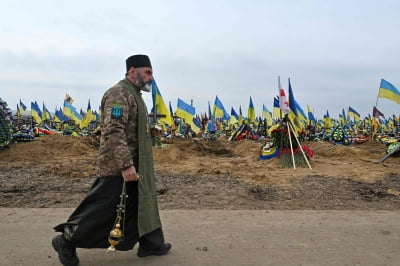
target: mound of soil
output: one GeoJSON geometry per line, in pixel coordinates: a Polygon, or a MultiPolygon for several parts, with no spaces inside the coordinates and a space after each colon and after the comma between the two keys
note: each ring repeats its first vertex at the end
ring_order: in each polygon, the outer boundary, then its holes
{"type": "MultiPolygon", "coordinates": [[[[228,141],[222,137],[215,141],[205,141],[201,139],[182,139],[164,140],[162,147],[153,147],[160,209],[329,209],[382,209],[391,210],[400,208],[400,180],[399,157],[391,157],[383,163],[378,163],[385,155],[386,148],[384,144],[370,142],[346,146],[333,144],[326,142],[308,142],[303,144],[310,146],[315,155],[310,161],[311,167],[285,168],[278,159],[260,160],[259,153],[263,143],[255,140],[228,141]]],[[[95,178],[95,165],[98,149],[98,140],[91,137],[76,137],[51,135],[38,138],[31,142],[13,144],[9,149],[0,151],[0,207],[76,207],[88,191],[95,178]]]]}

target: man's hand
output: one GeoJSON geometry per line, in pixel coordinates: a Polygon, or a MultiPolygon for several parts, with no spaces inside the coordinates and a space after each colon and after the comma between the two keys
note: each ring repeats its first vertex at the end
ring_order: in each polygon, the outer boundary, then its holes
{"type": "Polygon", "coordinates": [[[137,181],[139,177],[134,166],[130,166],[130,167],[126,169],[121,171],[123,177],[125,182],[133,181],[137,181]]]}

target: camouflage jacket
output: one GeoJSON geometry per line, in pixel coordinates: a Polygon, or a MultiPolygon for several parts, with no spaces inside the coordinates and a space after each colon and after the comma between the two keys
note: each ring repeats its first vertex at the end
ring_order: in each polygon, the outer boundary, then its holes
{"type": "Polygon", "coordinates": [[[100,177],[120,175],[121,171],[133,165],[137,168],[138,156],[138,107],[134,96],[127,89],[119,83],[115,85],[105,92],[101,102],[101,133],[99,153],[97,164],[96,175],[100,177]]]}

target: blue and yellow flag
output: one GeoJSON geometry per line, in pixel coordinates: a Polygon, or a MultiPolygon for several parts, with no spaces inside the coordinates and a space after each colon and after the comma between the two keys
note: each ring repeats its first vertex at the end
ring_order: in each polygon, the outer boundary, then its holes
{"type": "Polygon", "coordinates": [[[235,108],[231,107],[231,116],[233,116],[237,121],[239,119],[239,115],[237,113],[234,109],[235,108]]]}
{"type": "Polygon", "coordinates": [[[302,130],[303,126],[300,121],[299,117],[300,111],[299,106],[295,100],[291,86],[290,82],[290,78],[289,80],[289,105],[290,111],[289,109],[288,117],[295,131],[295,133],[300,133],[302,130]]]}
{"type": "Polygon", "coordinates": [[[202,127],[201,122],[199,117],[193,117],[193,118],[191,126],[192,130],[197,134],[199,133],[202,127]]]}
{"type": "Polygon", "coordinates": [[[250,100],[248,110],[248,119],[250,123],[254,123],[255,121],[255,115],[256,117],[254,105],[252,99],[250,95],[250,100]]]}
{"type": "Polygon", "coordinates": [[[214,104],[213,113],[214,118],[218,118],[216,117],[222,118],[222,120],[229,120],[230,116],[229,115],[226,111],[222,103],[218,97],[219,96],[216,96],[214,104]]]}
{"type": "Polygon", "coordinates": [[[310,106],[307,105],[308,115],[308,117],[309,123],[315,126],[317,122],[314,115],[312,110],[311,110],[310,106]]]}
{"type": "Polygon", "coordinates": [[[353,117],[355,122],[357,122],[361,120],[360,114],[353,108],[349,106],[348,111],[348,115],[349,117],[353,117]]]}
{"type": "Polygon", "coordinates": [[[243,119],[244,121],[241,107],[241,104],[239,107],[239,116],[238,121],[239,125],[242,125],[243,123],[243,119]]]}
{"type": "Polygon", "coordinates": [[[308,122],[308,119],[305,113],[298,102],[295,100],[293,92],[290,81],[290,78],[289,80],[289,105],[291,109],[292,109],[296,116],[300,121],[308,122]]]}
{"type": "Polygon", "coordinates": [[[263,103],[262,117],[265,119],[266,119],[267,125],[268,127],[272,126],[273,122],[272,114],[271,113],[263,103]]]}
{"type": "Polygon", "coordinates": [[[21,113],[20,108],[18,102],[17,105],[17,118],[20,119],[21,117],[21,113]]]}
{"type": "Polygon", "coordinates": [[[342,110],[342,114],[339,114],[339,120],[341,125],[343,126],[347,126],[348,122],[347,124],[346,114],[344,108],[342,110]]]}
{"type": "Polygon", "coordinates": [[[28,115],[32,113],[27,110],[27,107],[21,100],[20,98],[19,106],[17,103],[17,115],[20,115],[17,117],[21,118],[22,115],[28,115]]]}
{"type": "Polygon", "coordinates": [[[60,109],[56,110],[58,109],[55,109],[55,114],[54,112],[53,120],[58,123],[60,123],[64,121],[64,118],[63,113],[61,109],[61,106],[60,109]]]}
{"type": "Polygon", "coordinates": [[[21,111],[22,114],[22,111],[26,111],[27,109],[26,105],[21,101],[21,98],[20,100],[19,107],[21,111]]]}
{"type": "Polygon", "coordinates": [[[400,104],[400,93],[394,85],[393,85],[389,82],[383,79],[381,79],[381,81],[378,96],[380,98],[385,98],[396,102],[396,103],[400,104]]]}
{"type": "Polygon", "coordinates": [[[229,122],[231,124],[237,123],[239,119],[239,116],[236,111],[235,111],[233,107],[231,107],[231,114],[229,122]]]}
{"type": "Polygon", "coordinates": [[[325,128],[326,127],[328,129],[333,127],[332,119],[330,117],[328,110],[327,111],[326,115],[324,115],[325,128]]]}
{"type": "Polygon", "coordinates": [[[308,115],[306,115],[306,114],[302,108],[296,100],[295,102],[297,114],[297,118],[298,116],[299,120],[305,123],[308,123],[308,115]]]}
{"type": "Polygon", "coordinates": [[[175,114],[179,117],[184,119],[186,123],[190,123],[190,121],[192,121],[195,114],[195,108],[192,106],[188,104],[179,98],[178,97],[177,108],[175,114]]]}
{"type": "Polygon", "coordinates": [[[152,82],[152,92],[153,108],[153,112],[162,116],[163,117],[157,118],[157,120],[174,128],[174,123],[172,115],[171,117],[171,113],[168,109],[162,97],[158,87],[154,79],[152,82]]]}
{"type": "Polygon", "coordinates": [[[280,100],[276,97],[274,97],[273,104],[273,118],[276,118],[281,119],[282,117],[279,101],[280,100]]]}
{"type": "Polygon", "coordinates": [[[194,114],[195,116],[195,108],[192,106],[186,103],[182,100],[178,98],[177,108],[175,113],[176,115],[177,116],[185,120],[184,121],[184,122],[190,125],[193,131],[197,134],[200,130],[200,129],[193,119],[195,119],[194,114]]]}
{"type": "Polygon", "coordinates": [[[90,100],[89,98],[88,102],[87,111],[82,117],[84,118],[80,121],[80,128],[86,128],[90,126],[91,121],[96,120],[96,117],[93,112],[91,107],[90,100]]]}
{"type": "Polygon", "coordinates": [[[80,125],[81,119],[82,121],[82,117],[80,114],[72,104],[71,104],[66,100],[64,100],[63,115],[70,118],[71,119],[75,121],[77,125],[80,125]]]}
{"type": "Polygon", "coordinates": [[[31,102],[31,115],[37,124],[40,124],[42,121],[42,113],[36,101],[35,102],[31,102]]]}
{"type": "Polygon", "coordinates": [[[41,116],[42,120],[42,121],[47,120],[52,120],[51,114],[50,114],[43,101],[43,105],[42,118],[41,116]]]}

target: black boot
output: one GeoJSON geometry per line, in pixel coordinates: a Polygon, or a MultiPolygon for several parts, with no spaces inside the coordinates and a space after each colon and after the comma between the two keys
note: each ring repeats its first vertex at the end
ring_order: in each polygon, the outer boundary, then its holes
{"type": "Polygon", "coordinates": [[[75,266],[79,265],[79,260],[76,254],[76,249],[69,241],[65,239],[63,235],[58,235],[52,239],[52,245],[55,250],[58,254],[60,262],[64,265],[67,266],[75,266]]]}
{"type": "Polygon", "coordinates": [[[160,246],[156,248],[150,249],[148,249],[142,248],[140,245],[136,255],[139,257],[144,257],[152,255],[161,256],[167,254],[171,248],[171,244],[169,243],[165,243],[160,246]]]}

